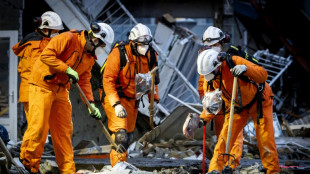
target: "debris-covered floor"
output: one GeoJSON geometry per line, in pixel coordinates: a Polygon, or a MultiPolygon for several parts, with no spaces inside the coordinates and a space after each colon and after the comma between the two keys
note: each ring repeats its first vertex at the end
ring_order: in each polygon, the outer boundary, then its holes
{"type": "MultiPolygon", "coordinates": [[[[128,150],[129,154],[129,158],[128,163],[120,163],[112,168],[108,157],[110,148],[110,145],[100,146],[96,146],[75,150],[75,161],[78,174],[79,173],[118,173],[166,173],[164,174],[172,173],[202,173],[202,141],[194,140],[177,140],[171,139],[167,141],[162,140],[158,143],[148,143],[144,148],[138,148],[137,142],[132,143],[128,150]]],[[[294,137],[280,137],[276,139],[279,156],[279,160],[281,168],[281,173],[310,173],[310,160],[309,156],[310,152],[310,138],[294,137]]],[[[236,169],[234,173],[255,173],[264,172],[255,144],[245,143],[243,151],[243,156],[240,167],[236,169]]],[[[45,173],[54,174],[59,173],[51,145],[47,142],[40,167],[40,172],[44,174],[45,173]]],[[[207,169],[215,143],[214,138],[206,142],[206,168],[207,169]]],[[[14,146],[9,145],[9,149],[16,162],[20,165],[19,161],[17,160],[19,155],[19,146],[18,144],[14,146]]],[[[8,167],[5,155],[2,152],[0,155],[1,173],[6,173],[3,171],[8,167]]],[[[17,173],[13,164],[8,172],[13,173],[17,173]]],[[[84,145],[88,143],[83,142],[84,145]]]]}
{"type": "MultiPolygon", "coordinates": [[[[93,141],[83,140],[74,147],[75,160],[77,172],[82,173],[118,173],[116,174],[125,173],[176,173],[202,173],[202,149],[203,143],[202,138],[202,129],[198,129],[194,140],[187,140],[182,134],[182,127],[177,125],[182,125],[186,117],[186,113],[191,112],[187,107],[181,106],[152,130],[135,140],[128,149],[129,155],[128,163],[119,164],[112,168],[110,164],[109,157],[110,145],[99,146],[93,141]]],[[[310,173],[310,142],[309,129],[310,111],[305,109],[299,118],[291,118],[290,114],[278,112],[279,114],[274,113],[274,125],[277,148],[281,170],[281,173],[310,173]]],[[[241,162],[241,166],[236,169],[234,173],[264,173],[256,144],[255,134],[250,122],[244,129],[244,138],[243,153],[241,162]]],[[[42,158],[40,169],[41,173],[55,174],[59,172],[55,159],[52,143],[47,140],[42,158]]],[[[206,155],[206,172],[217,140],[211,127],[207,124],[206,155]]],[[[9,163],[6,156],[0,151],[0,157],[1,173],[18,173],[13,165],[9,163]]],[[[7,147],[17,163],[22,166],[18,159],[21,142],[14,144],[10,141],[7,147]]]]}

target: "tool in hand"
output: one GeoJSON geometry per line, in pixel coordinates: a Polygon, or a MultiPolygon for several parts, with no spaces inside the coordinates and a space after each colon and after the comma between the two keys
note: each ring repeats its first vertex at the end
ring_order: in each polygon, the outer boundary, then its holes
{"type": "Polygon", "coordinates": [[[151,72],[150,70],[149,74],[152,76],[151,85],[151,96],[149,108],[150,119],[149,120],[149,124],[151,128],[151,129],[155,129],[154,128],[153,118],[155,113],[154,112],[154,98],[155,82],[155,73],[158,68],[157,66],[156,67],[155,66],[151,72]]]}
{"type": "MultiPolygon", "coordinates": [[[[122,153],[126,152],[126,150],[120,143],[119,147],[114,141],[110,134],[104,125],[101,120],[96,119],[97,122],[100,126],[101,127],[104,134],[107,139],[112,145],[113,146],[115,147],[117,152],[122,153]]],[[[77,87],[83,99],[88,107],[91,111],[93,114],[95,111],[94,109],[86,97],[84,93],[80,87],[78,83],[73,84],[77,87]]],[[[70,80],[71,82],[71,79],[70,80]]]]}
{"type": "Polygon", "coordinates": [[[225,173],[232,173],[232,169],[229,166],[229,161],[230,157],[232,157],[234,162],[234,165],[236,165],[235,157],[232,155],[227,152],[229,152],[230,140],[231,136],[232,128],[234,113],[234,108],[236,95],[236,91],[238,87],[238,85],[237,81],[238,77],[235,76],[233,82],[233,86],[231,102],[230,113],[229,121],[228,132],[226,145],[225,154],[220,154],[217,159],[217,162],[220,156],[223,156],[223,164],[225,163],[224,161],[224,157],[227,156],[228,156],[228,165],[226,166],[225,167],[222,172],[225,171],[225,173]]]}
{"type": "MultiPolygon", "coordinates": [[[[205,173],[205,154],[206,154],[205,150],[206,144],[205,145],[206,137],[206,125],[207,124],[203,125],[203,151],[202,166],[202,172],[205,173]]],[[[180,103],[184,105],[190,109],[201,115],[202,112],[196,109],[184,102],[174,96],[170,94],[167,95],[180,103]]]]}

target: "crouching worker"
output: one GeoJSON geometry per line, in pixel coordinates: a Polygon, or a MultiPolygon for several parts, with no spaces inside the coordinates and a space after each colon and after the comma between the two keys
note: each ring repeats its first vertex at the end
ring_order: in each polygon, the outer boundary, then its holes
{"type": "MultiPolygon", "coordinates": [[[[257,143],[259,150],[262,163],[268,174],[280,172],[279,167],[278,156],[275,142],[273,124],[273,119],[272,115],[273,109],[273,94],[269,85],[266,81],[268,76],[267,72],[264,68],[238,56],[226,56],[225,53],[217,52],[212,49],[208,49],[200,53],[197,60],[198,73],[205,76],[208,81],[212,81],[212,84],[215,90],[221,91],[221,95],[225,105],[225,110],[229,112],[231,102],[234,76],[238,77],[238,88],[236,96],[235,110],[233,118],[232,129],[228,153],[231,153],[234,143],[250,117],[253,119],[256,132],[257,143]]],[[[224,154],[227,140],[229,121],[230,113],[226,112],[224,124],[218,141],[215,147],[213,156],[210,162],[209,168],[209,172],[216,170],[222,171],[223,167],[223,160],[223,156],[218,157],[220,154],[224,154]]],[[[226,157],[224,162],[227,162],[226,157]]],[[[230,160],[228,165],[231,165],[230,160]]]]}
{"type": "MultiPolygon", "coordinates": [[[[104,69],[102,82],[104,91],[101,97],[103,102],[102,104],[106,113],[108,120],[108,128],[113,133],[112,137],[120,148],[116,150],[113,146],[110,153],[110,161],[112,166],[121,161],[127,161],[127,149],[133,138],[133,132],[135,127],[139,104],[139,97],[142,97],[137,93],[136,89],[144,86],[138,87],[136,77],[142,74],[146,74],[157,66],[157,55],[154,49],[149,45],[152,40],[152,35],[150,29],[146,26],[140,23],[135,26],[132,29],[129,36],[129,44],[121,44],[114,48],[107,58],[104,69]]],[[[155,103],[159,101],[157,84],[159,83],[158,74],[156,74],[157,80],[155,80],[155,89],[156,93],[154,96],[155,101],[154,104],[154,109],[156,109],[156,105],[155,103]]]]}
{"type": "Polygon", "coordinates": [[[30,79],[29,100],[29,115],[32,118],[29,123],[29,129],[26,133],[30,140],[25,148],[24,160],[23,163],[25,167],[33,173],[37,173],[38,171],[45,142],[49,129],[51,135],[56,159],[60,172],[66,174],[75,172],[75,164],[73,160],[73,152],[71,139],[73,128],[71,116],[71,104],[69,98],[70,80],[71,78],[73,83],[78,83],[88,99],[92,104],[96,112],[90,116],[100,119],[101,115],[98,108],[95,107],[91,85],[90,81],[91,77],[91,69],[97,59],[95,53],[107,44],[112,44],[114,37],[114,33],[111,27],[104,23],[95,23],[91,23],[90,30],[78,31],[74,30],[62,33],[52,39],[43,51],[38,59],[33,66],[30,79]]]}

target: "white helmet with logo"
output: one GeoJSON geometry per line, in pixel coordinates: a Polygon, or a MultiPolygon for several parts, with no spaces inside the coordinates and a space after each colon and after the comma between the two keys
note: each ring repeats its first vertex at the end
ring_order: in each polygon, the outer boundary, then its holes
{"type": "Polygon", "coordinates": [[[92,24],[91,22],[90,28],[91,28],[90,32],[92,32],[93,37],[99,38],[99,39],[110,47],[112,44],[114,40],[114,32],[110,25],[109,25],[105,23],[101,23],[93,22],[92,24]]]}
{"type": "Polygon", "coordinates": [[[218,67],[222,64],[221,63],[218,59],[218,55],[219,53],[212,49],[208,49],[206,50],[205,50],[198,55],[197,64],[197,70],[200,75],[207,75],[211,73],[218,67]]]}
{"type": "Polygon", "coordinates": [[[64,29],[61,18],[60,18],[58,14],[52,11],[48,11],[44,13],[43,13],[41,17],[41,22],[39,28],[40,29],[46,28],[49,29],[62,30],[64,29]]]}
{"type": "Polygon", "coordinates": [[[203,35],[203,41],[204,45],[208,45],[209,46],[213,45],[217,43],[221,40],[225,38],[225,34],[218,28],[217,27],[209,26],[205,31],[203,35]]]}
{"type": "Polygon", "coordinates": [[[129,40],[131,40],[135,42],[145,44],[145,45],[149,44],[152,40],[152,35],[151,31],[146,25],[139,23],[133,27],[130,32],[129,36],[129,40]]]}

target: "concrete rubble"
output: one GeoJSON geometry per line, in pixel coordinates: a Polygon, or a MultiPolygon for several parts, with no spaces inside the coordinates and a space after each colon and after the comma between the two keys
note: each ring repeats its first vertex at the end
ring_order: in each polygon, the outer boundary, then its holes
{"type": "MultiPolygon", "coordinates": [[[[76,167],[79,173],[119,173],[172,173],[199,173],[202,169],[202,147],[203,143],[202,138],[202,129],[198,129],[194,139],[190,140],[186,139],[182,134],[181,126],[176,126],[183,123],[187,113],[191,111],[187,107],[180,106],[173,112],[154,129],[146,133],[130,145],[128,149],[128,163],[120,163],[112,168],[109,159],[110,145],[104,145],[100,146],[92,141],[83,140],[74,147],[74,151],[76,167]]],[[[302,126],[299,129],[293,128],[294,136],[287,134],[287,127],[284,127],[281,117],[274,113],[274,117],[280,119],[274,119],[277,147],[281,169],[282,173],[293,173],[297,171],[304,172],[310,172],[310,139],[309,134],[302,134],[305,136],[298,136],[300,131],[306,128],[302,126]]],[[[244,130],[244,139],[243,154],[240,166],[233,172],[244,174],[264,172],[256,145],[255,132],[249,123],[244,130]]],[[[53,152],[53,147],[51,142],[47,141],[42,158],[42,162],[40,168],[40,173],[59,173],[53,152]]],[[[212,128],[208,124],[207,128],[206,149],[206,167],[212,156],[213,150],[217,140],[212,128]]],[[[13,157],[18,161],[19,151],[21,142],[13,144],[9,142],[9,149],[13,157]]],[[[7,169],[14,173],[14,167],[9,167],[5,165],[7,161],[5,155],[0,155],[0,163],[2,172],[7,169]]],[[[303,125],[308,125],[306,116],[301,120],[296,120],[288,124],[289,126],[303,125]]]]}

